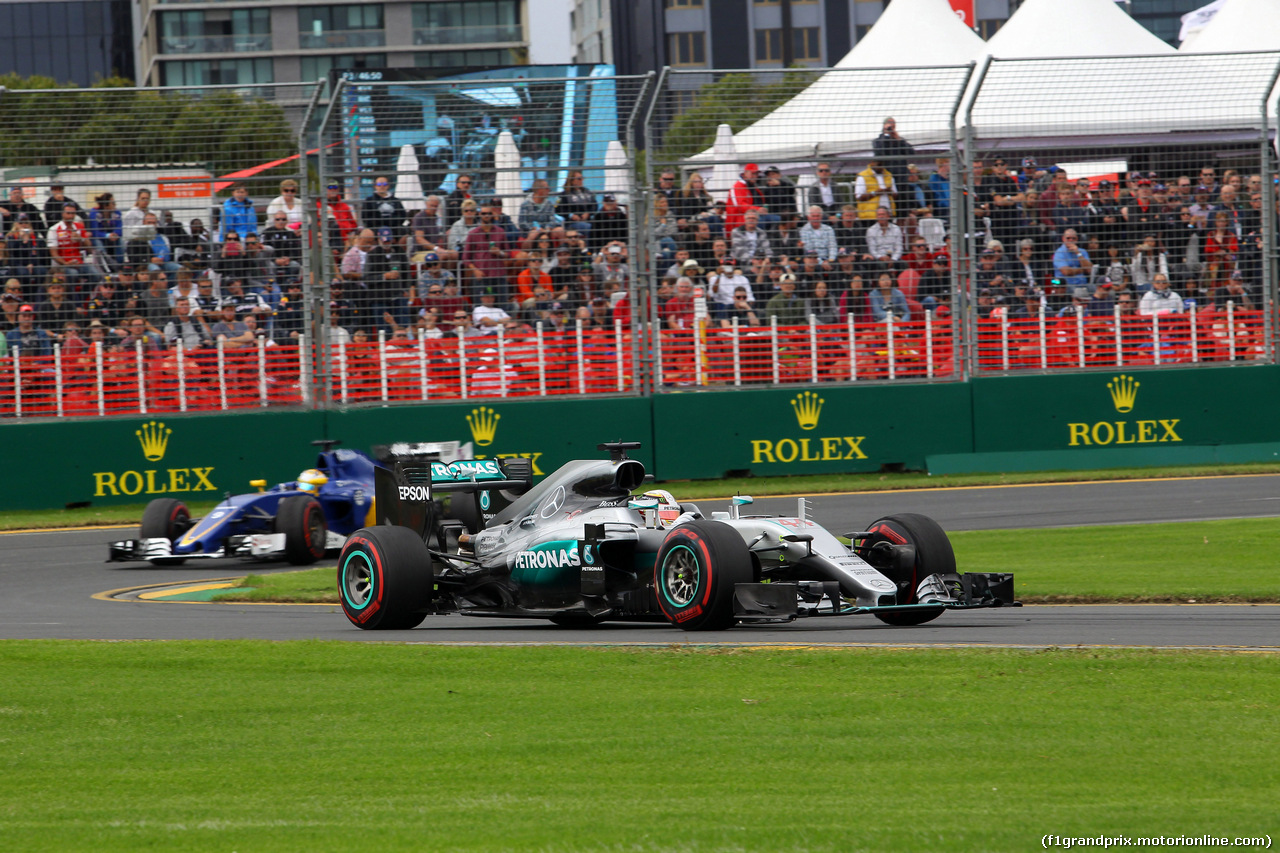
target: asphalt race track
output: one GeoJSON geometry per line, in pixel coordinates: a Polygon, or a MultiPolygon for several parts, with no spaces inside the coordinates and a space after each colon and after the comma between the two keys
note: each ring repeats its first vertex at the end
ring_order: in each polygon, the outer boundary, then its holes
{"type": "MultiPolygon", "coordinates": [[[[196,562],[178,567],[104,563],[107,541],[133,535],[132,529],[0,534],[0,575],[5,593],[0,603],[0,638],[131,639],[324,639],[372,642],[677,644],[708,643],[809,645],[1172,646],[1280,649],[1280,605],[1046,606],[948,613],[926,626],[893,629],[868,616],[802,620],[788,625],[740,627],[723,633],[690,634],[663,624],[616,624],[580,632],[539,621],[433,617],[411,632],[364,632],[351,626],[335,605],[242,605],[141,601],[135,592],[101,593],[240,576],[251,570],[288,570],[285,566],[253,566],[234,560],[196,562]]],[[[837,533],[859,528],[882,515],[908,510],[932,515],[951,530],[1064,526],[1280,515],[1280,476],[1243,477],[938,490],[812,497],[813,517],[837,533]]],[[[795,513],[796,498],[760,499],[754,506],[761,511],[795,513]]],[[[722,502],[702,502],[703,512],[724,508],[722,502]]]]}

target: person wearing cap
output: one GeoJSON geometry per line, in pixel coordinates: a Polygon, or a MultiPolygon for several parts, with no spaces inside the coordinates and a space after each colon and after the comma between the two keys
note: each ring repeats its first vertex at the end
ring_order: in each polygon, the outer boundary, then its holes
{"type": "Polygon", "coordinates": [[[2,318],[0,318],[0,332],[6,332],[17,327],[19,309],[24,302],[21,292],[21,285],[14,280],[9,281],[2,296],[0,296],[0,311],[2,311],[2,318]]]}
{"type": "Polygon", "coordinates": [[[37,324],[56,337],[62,330],[67,322],[78,320],[79,313],[75,305],[66,295],[66,286],[62,279],[54,278],[45,286],[46,296],[36,307],[37,324]]]}
{"type": "Polygon", "coordinates": [[[853,202],[852,192],[848,184],[839,184],[834,181],[832,164],[823,160],[816,165],[817,181],[808,188],[807,201],[810,206],[818,206],[823,210],[824,218],[830,222],[838,218],[842,207],[853,202]]]}
{"type": "Polygon", "coordinates": [[[44,235],[36,233],[34,226],[27,215],[20,213],[17,221],[13,222],[5,240],[5,248],[8,255],[7,264],[10,274],[20,279],[23,285],[34,290],[45,278],[47,266],[47,255],[44,246],[44,235]]]}
{"type": "Polygon", "coordinates": [[[1239,269],[1232,273],[1223,286],[1214,291],[1211,295],[1213,307],[1225,311],[1229,302],[1233,305],[1235,311],[1252,311],[1258,307],[1249,292],[1244,279],[1244,275],[1239,269]]]}
{"type": "MultiPolygon", "coordinates": [[[[1078,286],[1070,289],[1068,293],[1070,299],[1069,303],[1063,306],[1057,313],[1058,319],[1068,319],[1077,317],[1078,311],[1083,311],[1084,316],[1095,316],[1091,310],[1092,298],[1089,287],[1078,286]]],[[[1013,311],[1011,310],[1009,316],[1013,317],[1013,311]]]]}
{"type": "Polygon", "coordinates": [[[252,201],[249,197],[247,186],[241,182],[237,182],[232,185],[232,196],[224,201],[222,208],[222,233],[224,240],[229,233],[237,233],[242,239],[249,234],[256,234],[258,230],[258,220],[256,210],[252,201]]]}
{"type": "Polygon", "coordinates": [[[899,135],[896,126],[896,120],[892,117],[886,117],[883,122],[881,134],[872,141],[872,149],[875,156],[882,161],[887,169],[893,176],[895,184],[900,188],[904,188],[907,181],[907,166],[909,159],[915,155],[915,148],[899,135]]]}
{"type": "Polygon", "coordinates": [[[479,289],[479,303],[473,308],[471,320],[473,325],[481,335],[496,335],[500,327],[510,328],[517,322],[498,304],[500,295],[494,287],[486,286],[479,289]]]}
{"type": "MultiPolygon", "coordinates": [[[[8,200],[0,203],[0,210],[3,214],[0,218],[7,223],[11,223],[17,220],[19,216],[25,214],[30,225],[39,235],[44,236],[48,226],[39,209],[26,201],[22,187],[15,185],[9,189],[8,200]]],[[[61,219],[60,214],[54,219],[55,223],[61,219]]]]}
{"type": "Polygon", "coordinates": [[[275,338],[282,342],[296,341],[309,328],[309,309],[303,290],[301,281],[294,280],[286,283],[275,316],[272,321],[275,338]]]}
{"type": "Polygon", "coordinates": [[[442,294],[447,284],[454,279],[453,273],[445,267],[441,258],[437,252],[432,251],[425,254],[420,265],[417,283],[417,295],[419,302],[425,303],[432,294],[442,294]]]}
{"type": "Polygon", "coordinates": [[[336,260],[340,258],[349,239],[359,226],[355,211],[343,198],[341,185],[337,183],[327,184],[325,199],[317,201],[318,212],[323,223],[328,247],[336,260]]]}
{"type": "Polygon", "coordinates": [[[1086,209],[1086,228],[1089,234],[1097,236],[1104,249],[1110,245],[1118,242],[1124,237],[1121,209],[1115,198],[1114,186],[1110,180],[1103,180],[1099,182],[1097,191],[1092,194],[1086,209]]]}
{"type": "Polygon", "coordinates": [[[610,292],[619,289],[626,291],[629,274],[623,245],[615,242],[608,245],[601,254],[602,260],[594,264],[591,271],[595,282],[599,284],[605,291],[610,292]]]}
{"type": "Polygon", "coordinates": [[[877,157],[873,157],[865,170],[858,173],[854,191],[854,200],[858,207],[858,219],[868,227],[876,220],[878,208],[885,207],[893,217],[898,190],[892,174],[877,157]]]}
{"type": "Polygon", "coordinates": [[[1144,316],[1174,314],[1181,314],[1184,310],[1184,303],[1182,297],[1170,288],[1168,277],[1162,273],[1158,273],[1153,277],[1151,289],[1141,296],[1138,307],[1138,313],[1144,316]]]}
{"type": "Polygon", "coordinates": [[[47,244],[52,270],[61,273],[68,281],[77,286],[84,280],[99,282],[103,277],[87,260],[92,247],[92,241],[82,222],[78,218],[75,205],[67,204],[64,208],[61,220],[48,231],[47,244]]]}
{"type": "Polygon", "coordinates": [[[296,233],[301,229],[304,223],[303,205],[299,198],[300,190],[298,182],[293,179],[286,179],[280,182],[280,194],[268,204],[265,212],[269,225],[274,224],[276,214],[283,214],[286,219],[285,227],[296,233]]]}
{"type": "Polygon", "coordinates": [[[759,166],[754,163],[748,163],[743,166],[739,179],[730,189],[723,214],[723,234],[727,236],[742,225],[743,216],[748,209],[754,208],[763,210],[767,204],[759,179],[759,166]]]}
{"type": "Polygon", "coordinates": [[[36,313],[33,306],[23,303],[18,308],[16,326],[6,333],[5,355],[9,355],[17,347],[21,356],[48,356],[52,354],[52,336],[44,329],[36,325],[36,313]]]}
{"type": "Polygon", "coordinates": [[[587,235],[589,245],[596,254],[613,241],[625,243],[628,239],[629,221],[627,213],[620,208],[616,198],[613,194],[606,194],[601,197],[601,207],[590,216],[591,227],[587,235]]]}
{"type": "Polygon", "coordinates": [[[255,342],[256,336],[241,319],[237,301],[232,297],[226,297],[222,303],[218,319],[209,330],[214,343],[221,340],[226,348],[239,348],[251,345],[255,342]]]}
{"type": "MultiPolygon", "coordinates": [[[[1021,320],[1038,320],[1042,310],[1047,308],[1042,291],[1038,288],[1032,287],[1024,287],[1020,284],[1015,287],[1015,295],[1008,307],[1007,315],[1010,319],[1021,320]]],[[[1083,290],[1087,301],[1088,289],[1080,288],[1076,290],[1083,290]]],[[[1053,316],[1046,313],[1047,317],[1053,316]]]]}
{"type": "Polygon", "coordinates": [[[797,277],[791,273],[783,273],[778,280],[779,291],[767,301],[764,311],[766,322],[776,317],[778,326],[792,326],[806,323],[805,308],[805,300],[797,294],[797,277]]]}
{"type": "Polygon", "coordinates": [[[927,308],[950,302],[951,288],[950,257],[945,253],[939,253],[930,258],[930,269],[922,274],[917,284],[916,293],[923,305],[927,308]]]}
{"type": "Polygon", "coordinates": [[[87,212],[75,201],[67,196],[65,192],[65,185],[61,183],[54,183],[49,186],[50,193],[44,204],[44,221],[51,224],[59,221],[62,217],[62,209],[69,204],[75,208],[77,217],[83,222],[87,222],[89,217],[87,212]]]}
{"type": "Polygon", "coordinates": [[[796,188],[794,183],[782,174],[779,167],[771,165],[766,168],[760,190],[765,206],[765,210],[760,219],[761,226],[771,233],[775,232],[782,214],[796,211],[796,188]]]}
{"type": "Polygon", "coordinates": [[[1136,195],[1121,208],[1121,219],[1125,226],[1129,244],[1133,245],[1142,240],[1147,234],[1154,233],[1159,234],[1162,228],[1163,218],[1162,211],[1153,198],[1151,180],[1141,176],[1136,183],[1136,195]]]}

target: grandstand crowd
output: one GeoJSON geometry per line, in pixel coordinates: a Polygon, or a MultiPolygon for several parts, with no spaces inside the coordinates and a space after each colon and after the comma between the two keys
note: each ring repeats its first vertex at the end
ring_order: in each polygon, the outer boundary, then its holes
{"type": "MultiPolygon", "coordinates": [[[[964,180],[943,157],[927,168],[888,118],[868,163],[817,162],[814,181],[800,188],[776,166],[745,165],[725,201],[712,198],[700,173],[661,169],[634,247],[629,211],[611,194],[595,195],[575,169],[558,190],[537,179],[513,219],[472,174],[457,177],[452,193],[427,196],[424,210],[409,209],[392,191],[391,177],[376,177],[371,196],[350,201],[336,182],[316,201],[324,246],[332,260],[327,334],[331,343],[494,335],[501,329],[612,329],[655,311],[663,331],[690,330],[700,314],[716,326],[868,324],[949,316],[952,300],[950,214],[964,180]],[[639,268],[652,271],[635,291],[642,304],[632,307],[628,278],[639,268]]],[[[56,343],[70,356],[97,342],[106,350],[167,350],[288,344],[310,330],[302,262],[307,240],[298,183],[286,179],[272,202],[257,204],[239,183],[211,219],[179,223],[140,189],[123,212],[110,192],[98,196],[88,210],[57,184],[39,207],[14,186],[0,207],[3,324],[7,353],[48,356],[56,343]]],[[[1261,306],[1263,217],[1276,214],[1275,179],[1202,165],[1166,173],[1132,171],[1109,179],[1071,174],[1057,166],[995,158],[974,164],[974,210],[980,250],[967,283],[979,319],[1167,314],[1232,304],[1243,311],[1261,306]]]]}

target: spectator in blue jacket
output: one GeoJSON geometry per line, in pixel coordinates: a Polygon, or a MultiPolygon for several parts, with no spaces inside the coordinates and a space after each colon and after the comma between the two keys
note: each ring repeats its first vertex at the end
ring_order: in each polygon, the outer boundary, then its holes
{"type": "Polygon", "coordinates": [[[239,235],[242,241],[247,234],[256,234],[258,230],[257,214],[252,202],[248,197],[247,187],[242,183],[233,184],[233,196],[225,201],[223,206],[222,229],[224,241],[227,234],[233,231],[239,235]]]}
{"type": "Polygon", "coordinates": [[[936,171],[928,178],[928,193],[934,217],[945,220],[949,218],[951,191],[950,168],[950,160],[946,158],[936,158],[936,171]]]}
{"type": "Polygon", "coordinates": [[[879,277],[877,289],[873,290],[869,295],[869,303],[873,319],[877,322],[885,322],[891,313],[897,323],[910,319],[910,309],[905,296],[902,291],[894,286],[893,276],[887,272],[882,272],[879,277]]]}
{"type": "Polygon", "coordinates": [[[17,314],[17,325],[6,333],[5,354],[10,354],[16,347],[21,355],[48,356],[52,354],[52,339],[47,331],[35,325],[36,313],[30,304],[22,304],[17,314]]]}
{"type": "Polygon", "coordinates": [[[115,205],[113,193],[107,192],[98,196],[96,200],[97,204],[88,214],[88,226],[95,249],[102,253],[113,270],[122,266],[124,261],[124,245],[121,214],[115,205]]]}

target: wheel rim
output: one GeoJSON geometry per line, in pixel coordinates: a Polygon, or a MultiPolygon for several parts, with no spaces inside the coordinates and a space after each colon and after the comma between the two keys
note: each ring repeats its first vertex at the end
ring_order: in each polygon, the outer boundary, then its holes
{"type": "Polygon", "coordinates": [[[313,507],[308,514],[307,524],[308,528],[308,538],[313,552],[323,552],[325,543],[325,535],[320,516],[313,507]]]}
{"type": "Polygon", "coordinates": [[[695,554],[686,546],[676,546],[667,556],[663,563],[662,580],[664,593],[669,601],[677,607],[683,607],[694,601],[700,582],[700,564],[695,554]]]}
{"type": "Polygon", "coordinates": [[[346,561],[343,568],[343,593],[349,605],[353,608],[359,610],[367,606],[373,595],[374,578],[367,558],[362,554],[352,554],[346,561]]]}

